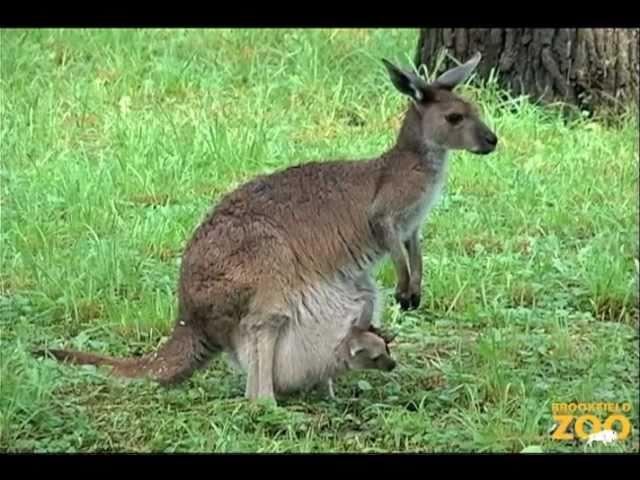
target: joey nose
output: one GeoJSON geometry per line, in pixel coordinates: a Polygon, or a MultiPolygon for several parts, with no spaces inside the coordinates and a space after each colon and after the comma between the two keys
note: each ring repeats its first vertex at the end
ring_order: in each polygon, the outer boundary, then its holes
{"type": "Polygon", "coordinates": [[[396,367],[396,363],[394,359],[389,358],[387,363],[386,366],[386,371],[391,371],[396,367]]]}
{"type": "Polygon", "coordinates": [[[485,136],[485,141],[490,145],[494,147],[496,146],[498,142],[498,138],[497,137],[494,133],[490,132],[488,132],[485,136]]]}

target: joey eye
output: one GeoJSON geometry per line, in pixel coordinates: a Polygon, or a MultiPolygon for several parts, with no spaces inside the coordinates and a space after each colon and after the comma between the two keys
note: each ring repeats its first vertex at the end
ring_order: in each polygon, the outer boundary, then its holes
{"type": "Polygon", "coordinates": [[[462,114],[457,113],[453,112],[455,113],[450,113],[445,116],[446,119],[450,124],[455,125],[461,122],[463,118],[462,114]]]}

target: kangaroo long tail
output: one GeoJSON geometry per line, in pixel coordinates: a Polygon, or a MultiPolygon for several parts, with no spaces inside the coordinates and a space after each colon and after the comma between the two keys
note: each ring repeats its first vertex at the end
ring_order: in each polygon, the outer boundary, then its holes
{"type": "Polygon", "coordinates": [[[118,358],[105,356],[91,353],[60,349],[42,349],[31,352],[37,356],[45,356],[50,355],[61,361],[76,364],[86,364],[112,367],[111,373],[116,376],[128,378],[139,378],[148,377],[165,386],[177,384],[190,377],[193,372],[205,364],[219,349],[207,342],[205,337],[189,326],[178,323],[171,336],[156,352],[139,357],[118,358]]]}

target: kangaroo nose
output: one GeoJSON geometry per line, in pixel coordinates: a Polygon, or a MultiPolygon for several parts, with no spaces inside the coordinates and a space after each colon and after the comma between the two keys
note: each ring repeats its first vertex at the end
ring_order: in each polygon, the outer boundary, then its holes
{"type": "Polygon", "coordinates": [[[498,142],[498,139],[496,135],[490,132],[485,136],[485,138],[486,142],[493,146],[496,146],[498,142]]]}

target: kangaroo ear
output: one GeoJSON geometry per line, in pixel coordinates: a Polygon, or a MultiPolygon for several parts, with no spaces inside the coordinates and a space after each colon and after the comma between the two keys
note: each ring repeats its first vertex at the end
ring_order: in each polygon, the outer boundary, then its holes
{"type": "Polygon", "coordinates": [[[465,82],[475,70],[481,59],[481,55],[478,51],[473,57],[463,64],[448,70],[439,76],[432,84],[434,87],[443,88],[441,89],[451,90],[461,83],[465,82]]]}
{"type": "Polygon", "coordinates": [[[404,71],[385,59],[381,59],[388,72],[391,81],[397,90],[406,95],[416,102],[424,102],[430,99],[430,88],[423,79],[411,72],[404,71]]]}

